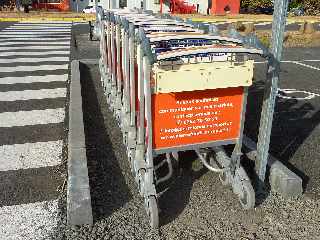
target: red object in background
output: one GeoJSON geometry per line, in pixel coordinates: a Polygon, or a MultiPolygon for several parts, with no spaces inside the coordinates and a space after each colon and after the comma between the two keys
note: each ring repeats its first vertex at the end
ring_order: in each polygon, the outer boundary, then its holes
{"type": "Polygon", "coordinates": [[[239,14],[240,8],[240,0],[212,0],[212,7],[210,13],[210,14],[215,15],[235,14],[239,14]]]}
{"type": "Polygon", "coordinates": [[[35,2],[32,5],[33,10],[34,9],[48,9],[60,11],[69,11],[70,9],[70,1],[68,0],[62,0],[54,2],[50,2],[50,0],[45,0],[43,1],[39,2],[41,3],[35,2]]]}
{"type": "Polygon", "coordinates": [[[188,3],[183,0],[171,0],[167,1],[163,0],[160,0],[160,13],[162,13],[163,9],[163,3],[168,4],[170,9],[170,13],[175,14],[189,14],[196,13],[196,6],[192,4],[192,5],[188,3]]]}

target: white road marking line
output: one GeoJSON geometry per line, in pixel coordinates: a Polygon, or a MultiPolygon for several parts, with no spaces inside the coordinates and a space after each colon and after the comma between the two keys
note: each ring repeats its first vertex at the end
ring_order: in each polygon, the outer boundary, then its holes
{"type": "Polygon", "coordinates": [[[7,38],[1,39],[0,37],[0,42],[17,41],[51,41],[55,42],[61,40],[71,40],[71,37],[63,37],[59,38],[49,37],[40,37],[36,38],[32,36],[28,37],[18,36],[14,37],[7,38]]]}
{"type": "Polygon", "coordinates": [[[6,29],[2,31],[5,32],[42,32],[46,33],[57,32],[71,32],[71,29],[6,29]]]}
{"type": "Polygon", "coordinates": [[[35,110],[30,111],[8,112],[0,113],[0,127],[5,127],[7,128],[12,127],[23,126],[34,125],[43,124],[60,123],[64,122],[65,114],[65,109],[63,108],[57,108],[57,109],[35,110]]]}
{"type": "MultiPolygon", "coordinates": [[[[0,63],[34,63],[51,62],[67,62],[69,61],[69,57],[49,57],[47,58],[19,58],[11,59],[5,58],[7,59],[1,59],[0,57],[0,63]]],[[[0,85],[1,83],[1,77],[0,79],[0,85]]]]}
{"type": "Polygon", "coordinates": [[[62,39],[62,38],[67,37],[71,35],[69,34],[54,34],[56,35],[48,34],[41,34],[23,35],[10,34],[2,35],[0,33],[0,40],[3,39],[7,39],[7,41],[11,41],[12,39],[16,39],[20,38],[19,41],[22,38],[27,40],[35,38],[35,37],[40,38],[48,38],[48,40],[56,38],[62,39]],[[62,37],[60,38],[58,37],[62,37]]]}
{"type": "MultiPolygon", "coordinates": [[[[280,62],[283,63],[298,63],[296,64],[303,62],[320,62],[320,60],[304,60],[296,61],[284,60],[280,62]]],[[[263,64],[268,62],[266,61],[256,61],[253,63],[258,64],[263,64]]],[[[308,64],[307,66],[309,66],[308,64]]]]}
{"type": "Polygon", "coordinates": [[[70,29],[73,27],[70,25],[62,26],[64,25],[58,26],[52,26],[46,25],[48,26],[26,25],[13,25],[6,28],[7,29],[19,29],[23,28],[32,29],[36,28],[43,29],[52,29],[56,28],[63,29],[70,29]]]}
{"type": "Polygon", "coordinates": [[[303,60],[301,61],[312,62],[320,62],[320,59],[316,60],[303,60]]]}
{"type": "Polygon", "coordinates": [[[9,206],[5,206],[0,208],[0,235],[2,240],[43,240],[50,239],[58,225],[59,213],[59,209],[58,200],[51,200],[53,201],[48,201],[25,204],[9,206]]]}
{"type": "Polygon", "coordinates": [[[67,45],[63,46],[64,45],[54,46],[49,46],[43,45],[41,46],[13,46],[1,47],[0,45],[0,51],[4,51],[21,50],[38,50],[47,49],[62,50],[67,49],[71,46],[67,45]]]}
{"type": "Polygon", "coordinates": [[[26,36],[31,35],[42,35],[59,36],[67,36],[71,34],[69,33],[62,33],[58,31],[54,32],[31,32],[27,31],[21,32],[2,31],[0,33],[1,38],[2,37],[13,36],[22,35],[26,36]]]}
{"type": "Polygon", "coordinates": [[[63,144],[62,139],[57,141],[41,142],[20,144],[8,145],[4,145],[0,146],[0,171],[7,171],[23,169],[38,168],[50,166],[58,166],[61,162],[61,156],[63,144]]]}
{"type": "Polygon", "coordinates": [[[315,98],[316,97],[320,97],[320,94],[315,93],[307,91],[294,89],[282,89],[278,88],[278,92],[277,96],[280,98],[287,99],[304,100],[310,100],[315,98]],[[295,93],[299,93],[304,95],[304,97],[300,97],[290,96],[290,94],[294,94],[295,93]],[[286,94],[288,95],[283,95],[286,94]]]}
{"type": "Polygon", "coordinates": [[[309,65],[299,62],[292,62],[298,65],[300,65],[311,69],[320,71],[320,68],[319,68],[309,65]]]}
{"type": "Polygon", "coordinates": [[[64,75],[54,75],[38,76],[34,76],[16,77],[8,77],[0,78],[0,84],[7,84],[28,83],[49,82],[58,81],[64,82],[68,79],[68,75],[66,74],[62,74],[64,75]]]}
{"type": "MultiPolygon", "coordinates": [[[[23,101],[28,100],[47,99],[58,98],[62,98],[66,97],[66,88],[57,88],[53,89],[49,89],[31,90],[16,91],[0,92],[0,102],[3,101],[23,101]]],[[[1,81],[0,84],[2,83],[1,81]]]]}
{"type": "Polygon", "coordinates": [[[20,66],[4,67],[0,67],[0,72],[7,72],[7,73],[23,71],[26,72],[38,71],[45,70],[56,70],[60,69],[65,70],[63,69],[68,69],[68,64],[62,64],[60,65],[49,65],[31,66],[20,66]]]}
{"type": "Polygon", "coordinates": [[[15,51],[11,52],[1,52],[0,55],[0,59],[1,57],[16,56],[39,56],[56,55],[69,55],[70,53],[70,51],[50,51],[32,52],[18,52],[15,51]]]}
{"type": "Polygon", "coordinates": [[[73,24],[70,22],[56,22],[52,23],[48,22],[21,22],[13,24],[13,26],[70,26],[73,24]]]}
{"type": "Polygon", "coordinates": [[[254,23],[254,25],[259,26],[271,25],[273,23],[271,22],[260,22],[258,23],[254,23]]]}
{"type": "Polygon", "coordinates": [[[0,46],[4,46],[17,45],[27,46],[30,45],[34,45],[38,46],[43,45],[52,46],[52,45],[56,46],[61,45],[65,45],[69,46],[70,45],[70,41],[56,42],[31,42],[33,41],[29,42],[19,42],[11,41],[9,42],[0,42],[0,46]]]}

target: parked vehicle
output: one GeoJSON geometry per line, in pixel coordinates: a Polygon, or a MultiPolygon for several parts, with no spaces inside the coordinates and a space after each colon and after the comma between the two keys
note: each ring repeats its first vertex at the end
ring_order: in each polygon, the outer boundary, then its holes
{"type": "Polygon", "coordinates": [[[83,13],[96,13],[96,9],[95,6],[88,6],[83,9],[83,13]]]}
{"type": "Polygon", "coordinates": [[[293,8],[288,12],[289,16],[303,16],[304,14],[304,9],[301,7],[296,7],[298,8],[293,8]]]}

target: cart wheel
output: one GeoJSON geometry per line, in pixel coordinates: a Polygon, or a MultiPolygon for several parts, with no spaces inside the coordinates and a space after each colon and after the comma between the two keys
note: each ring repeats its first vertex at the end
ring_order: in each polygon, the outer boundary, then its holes
{"type": "Polygon", "coordinates": [[[144,169],[140,169],[138,173],[139,174],[138,177],[138,186],[139,192],[142,197],[144,196],[144,192],[145,178],[146,170],[144,169]]]}
{"type": "Polygon", "coordinates": [[[246,180],[245,180],[241,182],[241,188],[242,186],[241,192],[239,195],[239,200],[242,207],[247,210],[250,209],[254,208],[255,204],[255,192],[250,181],[246,180]]]}
{"type": "Polygon", "coordinates": [[[159,217],[158,206],[157,201],[155,196],[150,196],[148,199],[148,215],[150,220],[150,224],[151,228],[155,229],[159,228],[159,217]]]}
{"type": "Polygon", "coordinates": [[[127,146],[128,140],[128,132],[124,132],[123,135],[123,143],[126,147],[127,146]]]}
{"type": "Polygon", "coordinates": [[[223,173],[219,173],[219,179],[221,183],[223,186],[227,186],[231,184],[230,182],[230,178],[228,177],[227,172],[221,172],[223,173]]]}
{"type": "Polygon", "coordinates": [[[131,148],[129,148],[128,151],[128,160],[129,160],[132,173],[134,173],[134,175],[136,175],[135,172],[134,160],[134,156],[135,150],[131,148]]]}

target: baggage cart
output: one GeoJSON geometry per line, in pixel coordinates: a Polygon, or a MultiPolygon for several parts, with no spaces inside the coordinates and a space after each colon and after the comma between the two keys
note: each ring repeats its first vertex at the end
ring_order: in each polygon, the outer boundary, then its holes
{"type": "Polygon", "coordinates": [[[254,60],[250,60],[249,55],[254,54],[265,55],[265,50],[258,45],[254,38],[244,38],[234,33],[227,37],[213,34],[212,32],[197,28],[192,24],[170,19],[162,19],[149,14],[126,10],[107,11],[102,25],[103,32],[100,44],[101,57],[100,62],[101,79],[110,109],[112,110],[122,130],[130,164],[141,194],[144,198],[145,206],[153,228],[159,227],[158,200],[160,193],[157,186],[171,178],[173,170],[172,161],[180,161],[178,152],[190,150],[194,150],[205,167],[219,174],[222,184],[231,186],[244,209],[254,208],[255,202],[255,194],[250,180],[240,163],[244,122],[248,87],[252,84],[254,60]],[[224,145],[234,145],[232,155],[227,155],[223,149],[224,145]],[[167,174],[163,176],[158,175],[158,171],[162,166],[167,166],[167,174]],[[154,160],[160,156],[164,157],[161,162],[154,160]]]}

